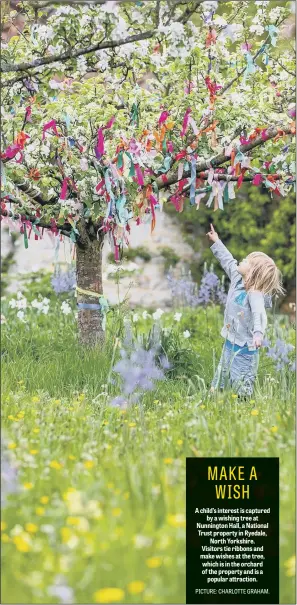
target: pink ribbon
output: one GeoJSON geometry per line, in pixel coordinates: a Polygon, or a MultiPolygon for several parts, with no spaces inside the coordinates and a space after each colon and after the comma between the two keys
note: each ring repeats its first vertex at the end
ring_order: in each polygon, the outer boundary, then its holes
{"type": "Polygon", "coordinates": [[[186,133],[188,128],[189,120],[189,115],[191,112],[191,108],[188,108],[186,111],[186,112],[183,119],[182,129],[181,133],[181,137],[185,136],[186,133]]]}
{"type": "Polygon", "coordinates": [[[140,164],[134,164],[137,178],[138,185],[143,186],[144,184],[143,174],[141,169],[139,165],[140,164]]]}
{"type": "Polygon", "coordinates": [[[50,129],[52,129],[57,137],[59,137],[60,136],[57,130],[57,125],[55,120],[54,119],[48,122],[49,123],[44,124],[43,129],[42,140],[46,139],[45,138],[45,132],[50,129]]]}
{"type": "Polygon", "coordinates": [[[169,112],[167,111],[162,111],[161,116],[160,114],[159,121],[158,120],[159,127],[163,122],[167,121],[166,120],[169,116],[169,112]]]}

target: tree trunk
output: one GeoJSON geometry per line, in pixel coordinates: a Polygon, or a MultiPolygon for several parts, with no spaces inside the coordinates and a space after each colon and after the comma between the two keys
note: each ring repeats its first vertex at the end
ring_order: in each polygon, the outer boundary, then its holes
{"type": "MultiPolygon", "coordinates": [[[[99,296],[103,294],[102,281],[102,254],[103,240],[98,241],[97,239],[92,241],[88,241],[87,245],[83,247],[77,244],[76,249],[76,263],[77,287],[87,291],[98,292],[98,298],[77,292],[77,302],[94,305],[99,304],[99,296]]],[[[79,339],[80,343],[86,346],[93,346],[104,341],[104,332],[102,325],[103,315],[99,309],[82,309],[78,308],[78,321],[79,339]]]]}

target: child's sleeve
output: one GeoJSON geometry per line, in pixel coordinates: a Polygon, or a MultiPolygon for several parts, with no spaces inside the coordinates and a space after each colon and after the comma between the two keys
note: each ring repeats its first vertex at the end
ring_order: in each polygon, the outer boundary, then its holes
{"type": "Polygon", "coordinates": [[[219,238],[210,248],[215,256],[218,260],[231,281],[231,283],[234,278],[238,278],[240,275],[237,268],[237,262],[229,251],[219,238]]]}
{"type": "Polygon", "coordinates": [[[253,334],[259,333],[264,336],[267,324],[267,318],[265,310],[265,305],[264,298],[263,294],[259,291],[249,291],[249,300],[251,308],[253,319],[253,334]]]}

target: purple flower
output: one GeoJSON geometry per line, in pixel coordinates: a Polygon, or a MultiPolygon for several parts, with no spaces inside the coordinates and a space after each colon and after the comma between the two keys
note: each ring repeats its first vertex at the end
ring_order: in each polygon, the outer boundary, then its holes
{"type": "Polygon", "coordinates": [[[4,506],[6,503],[6,497],[18,491],[18,474],[16,468],[12,462],[10,452],[6,448],[6,441],[1,435],[1,506],[4,506]]]}
{"type": "Polygon", "coordinates": [[[60,268],[56,270],[55,274],[52,276],[51,281],[52,286],[56,294],[59,294],[64,292],[68,292],[73,290],[76,284],[76,275],[74,267],[69,267],[66,272],[61,272],[60,268]]]}
{"type": "Polygon", "coordinates": [[[287,365],[291,371],[295,371],[295,363],[290,359],[290,355],[295,347],[292,345],[278,338],[274,346],[270,346],[269,341],[263,341],[264,346],[268,347],[268,351],[266,353],[267,357],[271,359],[276,362],[276,369],[279,370],[283,369],[287,365]]]}
{"type": "Polygon", "coordinates": [[[120,377],[122,381],[122,391],[126,397],[120,396],[117,397],[110,403],[114,406],[123,406],[127,399],[133,402],[137,401],[139,395],[147,391],[153,390],[156,381],[164,379],[164,371],[156,364],[156,350],[152,348],[148,350],[146,350],[138,344],[134,350],[121,349],[120,353],[121,359],[115,365],[113,369],[120,377]]]}
{"type": "Polygon", "coordinates": [[[167,276],[168,281],[171,288],[173,298],[177,304],[193,307],[196,307],[201,304],[217,303],[222,304],[226,303],[227,296],[224,290],[224,286],[220,281],[217,275],[212,270],[208,271],[205,267],[199,290],[194,282],[190,273],[189,273],[187,277],[184,276],[180,279],[175,279],[171,272],[167,276]]]}

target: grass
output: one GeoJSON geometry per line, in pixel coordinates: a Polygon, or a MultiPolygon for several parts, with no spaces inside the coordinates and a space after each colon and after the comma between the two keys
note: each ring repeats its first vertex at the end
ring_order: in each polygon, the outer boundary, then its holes
{"type": "MultiPolygon", "coordinates": [[[[294,428],[295,401],[294,388],[295,376],[286,369],[276,372],[273,362],[262,353],[260,374],[252,400],[242,404],[229,390],[210,399],[206,392],[222,346],[219,334],[221,316],[217,307],[184,311],[180,323],[174,322],[172,313],[162,315],[161,324],[172,328],[179,353],[176,357],[179,368],[178,375],[159,382],[153,392],[146,393],[139,405],[122,410],[108,406],[111,397],[120,393],[120,384],[107,383],[116,342],[123,337],[122,318],[115,313],[109,316],[108,337],[104,350],[83,351],[78,345],[74,317],[61,315],[60,302],[52,295],[48,315],[38,315],[34,309],[26,310],[27,324],[16,319],[16,310],[8,308],[6,300],[1,306],[7,322],[2,326],[2,424],[8,454],[18,470],[18,491],[7,497],[2,516],[2,603],[58,603],[57,590],[72,590],[75,603],[115,602],[128,603],[184,603],[185,599],[185,464],[186,456],[280,456],[280,603],[294,603],[295,587],[294,567],[295,541],[295,451],[294,428]],[[187,328],[192,336],[186,342],[182,335],[187,328]]],[[[293,341],[293,332],[286,318],[273,319],[271,336],[293,341]]],[[[149,318],[134,325],[134,333],[145,333],[154,320],[149,318]]]]}

